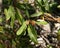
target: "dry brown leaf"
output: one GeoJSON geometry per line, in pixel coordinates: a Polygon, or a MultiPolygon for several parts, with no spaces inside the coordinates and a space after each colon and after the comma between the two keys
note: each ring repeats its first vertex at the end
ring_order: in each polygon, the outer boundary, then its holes
{"type": "Polygon", "coordinates": [[[56,18],[54,17],[50,14],[49,13],[45,13],[44,15],[44,19],[50,21],[56,22],[60,22],[60,17],[56,18]]]}

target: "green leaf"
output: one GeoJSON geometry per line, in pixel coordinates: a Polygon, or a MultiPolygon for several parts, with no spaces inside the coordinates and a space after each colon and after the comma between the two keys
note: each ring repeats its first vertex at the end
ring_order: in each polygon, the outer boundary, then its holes
{"type": "Polygon", "coordinates": [[[19,35],[20,35],[24,32],[22,31],[25,31],[27,27],[26,22],[23,23],[23,24],[19,29],[16,34],[19,35]]]}
{"type": "Polygon", "coordinates": [[[43,0],[44,3],[48,2],[48,0],[43,0]]]}
{"type": "Polygon", "coordinates": [[[45,8],[48,12],[50,9],[50,8],[49,4],[47,4],[46,3],[45,8]]]}
{"type": "Polygon", "coordinates": [[[37,12],[39,13],[32,14],[31,17],[36,17],[40,16],[44,14],[43,12],[37,12]]]}
{"type": "Polygon", "coordinates": [[[43,1],[42,0],[36,0],[41,7],[43,3],[43,1]]]}
{"type": "Polygon", "coordinates": [[[20,24],[23,24],[24,20],[24,19],[19,10],[20,9],[17,9],[16,14],[17,14],[17,18],[20,24]]]}
{"type": "Polygon", "coordinates": [[[25,4],[17,3],[16,6],[18,8],[24,10],[26,9],[25,4]]]}
{"type": "Polygon", "coordinates": [[[0,48],[4,48],[4,44],[3,46],[0,42],[0,48]]]}
{"type": "Polygon", "coordinates": [[[49,5],[48,0],[44,0],[45,8],[45,10],[49,11],[50,10],[50,6],[49,5]]]}
{"type": "Polygon", "coordinates": [[[11,21],[10,24],[13,29],[15,17],[15,11],[13,6],[9,6],[8,11],[6,8],[4,11],[6,18],[6,20],[9,20],[11,17],[11,21]]]}
{"type": "Polygon", "coordinates": [[[29,16],[30,18],[28,10],[26,8],[26,15],[29,19],[29,16]]]}
{"type": "Polygon", "coordinates": [[[59,5],[56,7],[60,9],[60,5],[59,5]]]}
{"type": "Polygon", "coordinates": [[[4,33],[3,30],[4,32],[3,27],[3,26],[0,26],[0,33],[4,33]]]}
{"type": "Polygon", "coordinates": [[[59,28],[57,35],[57,39],[60,40],[60,30],[59,28]]]}
{"type": "Polygon", "coordinates": [[[10,24],[13,29],[15,18],[15,16],[13,16],[12,15],[10,24]]]}
{"type": "Polygon", "coordinates": [[[10,24],[13,29],[15,17],[15,11],[13,6],[9,6],[8,12],[11,17],[11,21],[10,24]]]}
{"type": "Polygon", "coordinates": [[[12,42],[12,46],[16,47],[16,43],[13,39],[12,42]]]}
{"type": "Polygon", "coordinates": [[[11,16],[9,14],[7,9],[4,9],[5,17],[6,15],[6,20],[9,20],[11,16]]]}
{"type": "Polygon", "coordinates": [[[47,45],[47,48],[53,48],[51,45],[47,45]]]}
{"type": "Polygon", "coordinates": [[[60,29],[59,29],[57,34],[60,36],[60,29]]]}
{"type": "Polygon", "coordinates": [[[55,2],[54,2],[50,4],[50,7],[55,7],[53,6],[57,7],[57,3],[55,2]]]}
{"type": "Polygon", "coordinates": [[[32,25],[28,25],[28,34],[30,38],[33,42],[38,43],[37,38],[37,33],[35,29],[32,25]]]}
{"type": "Polygon", "coordinates": [[[3,20],[1,16],[0,18],[0,22],[1,24],[3,20]]]}
{"type": "Polygon", "coordinates": [[[36,24],[39,25],[44,25],[49,24],[45,21],[36,21],[36,24]]]}

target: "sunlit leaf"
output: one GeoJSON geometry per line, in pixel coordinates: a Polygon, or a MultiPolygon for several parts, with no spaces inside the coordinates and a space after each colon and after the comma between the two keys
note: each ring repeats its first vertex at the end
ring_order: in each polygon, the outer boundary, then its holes
{"type": "Polygon", "coordinates": [[[13,39],[12,42],[12,47],[16,47],[16,43],[13,39]]]}
{"type": "Polygon", "coordinates": [[[31,17],[37,17],[44,14],[42,13],[44,12],[37,12],[39,13],[32,14],[31,17]]]}
{"type": "Polygon", "coordinates": [[[60,5],[59,5],[56,7],[60,9],[60,5]]]}
{"type": "Polygon", "coordinates": [[[3,46],[0,42],[0,48],[4,48],[4,44],[3,46]]]}
{"type": "Polygon", "coordinates": [[[37,38],[37,33],[35,29],[32,25],[28,25],[28,34],[30,38],[33,42],[38,43],[37,38]]]}
{"type": "Polygon", "coordinates": [[[0,33],[3,33],[3,26],[0,26],[0,33]]]}
{"type": "Polygon", "coordinates": [[[52,4],[51,2],[50,7],[56,6],[58,4],[55,2],[53,3],[52,4]]]}
{"type": "Polygon", "coordinates": [[[49,0],[43,0],[45,5],[45,10],[49,11],[50,7],[48,1],[49,0]]]}
{"type": "Polygon", "coordinates": [[[17,14],[17,18],[20,24],[23,24],[24,20],[24,19],[19,10],[20,9],[17,9],[16,14],[17,14]]]}
{"type": "Polygon", "coordinates": [[[51,45],[47,45],[47,48],[53,48],[51,45]]]}
{"type": "Polygon", "coordinates": [[[9,20],[11,17],[11,23],[10,24],[12,28],[13,28],[15,17],[15,11],[13,6],[9,6],[8,11],[6,8],[4,11],[6,18],[6,20],[9,20]]]}
{"type": "Polygon", "coordinates": [[[3,20],[1,16],[0,18],[0,23],[2,23],[2,19],[3,20]]]}
{"type": "Polygon", "coordinates": [[[9,15],[11,14],[9,14],[7,9],[4,9],[5,17],[6,15],[6,20],[9,20],[11,16],[9,15]]]}
{"type": "Polygon", "coordinates": [[[29,19],[29,14],[27,8],[26,10],[26,14],[29,19]]]}
{"type": "Polygon", "coordinates": [[[60,35],[60,30],[58,30],[58,34],[60,35]]]}
{"type": "Polygon", "coordinates": [[[36,24],[39,25],[44,25],[49,24],[45,21],[41,21],[40,19],[40,21],[36,21],[36,24]]]}
{"type": "Polygon", "coordinates": [[[37,0],[37,1],[42,7],[43,1],[43,0],[37,0]]]}
{"type": "Polygon", "coordinates": [[[19,35],[20,35],[24,32],[22,31],[25,31],[27,27],[26,22],[23,23],[23,24],[19,29],[16,34],[19,35]]]}
{"type": "Polygon", "coordinates": [[[57,35],[57,39],[60,40],[60,30],[59,28],[57,35]]]}
{"type": "Polygon", "coordinates": [[[13,16],[12,15],[10,24],[13,29],[15,18],[15,16],[13,16]]]}
{"type": "Polygon", "coordinates": [[[11,17],[11,21],[10,24],[13,29],[15,17],[15,11],[13,6],[9,6],[8,12],[11,17]]]}

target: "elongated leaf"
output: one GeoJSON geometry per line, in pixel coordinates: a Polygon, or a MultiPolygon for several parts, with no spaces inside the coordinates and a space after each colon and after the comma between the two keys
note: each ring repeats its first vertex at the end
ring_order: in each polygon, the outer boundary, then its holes
{"type": "Polygon", "coordinates": [[[1,16],[0,18],[0,23],[2,23],[2,19],[3,20],[1,16]]]}
{"type": "Polygon", "coordinates": [[[16,34],[19,35],[20,35],[24,32],[22,31],[25,31],[27,27],[26,22],[23,23],[23,24],[19,29],[16,34]]]}
{"type": "Polygon", "coordinates": [[[58,35],[60,35],[60,28],[58,31],[58,35]]]}
{"type": "Polygon", "coordinates": [[[19,10],[20,9],[17,9],[16,14],[17,14],[17,18],[20,24],[23,24],[24,20],[24,19],[19,10]]]}
{"type": "Polygon", "coordinates": [[[4,10],[4,11],[6,18],[6,20],[9,20],[11,16],[9,14],[7,9],[4,10]]]}
{"type": "Polygon", "coordinates": [[[44,25],[49,24],[45,21],[36,21],[36,24],[39,25],[44,25]]]}
{"type": "Polygon", "coordinates": [[[32,25],[28,25],[28,34],[30,38],[33,42],[38,43],[37,38],[37,33],[35,29],[32,25]]]}
{"type": "Polygon", "coordinates": [[[25,4],[17,3],[16,6],[17,8],[25,10],[26,9],[25,4]]]}
{"type": "Polygon", "coordinates": [[[47,4],[46,3],[45,8],[48,12],[50,9],[50,8],[49,4],[47,4]]]}
{"type": "Polygon", "coordinates": [[[31,17],[37,17],[44,14],[42,13],[44,12],[37,12],[39,13],[32,14],[31,17]]]}
{"type": "Polygon", "coordinates": [[[4,48],[4,45],[0,43],[0,48],[4,48]]]}
{"type": "Polygon", "coordinates": [[[43,0],[44,3],[48,2],[48,0],[43,0]]]}
{"type": "Polygon", "coordinates": [[[9,6],[8,12],[11,17],[11,21],[10,24],[13,29],[15,17],[15,11],[13,6],[9,6]]]}
{"type": "Polygon", "coordinates": [[[60,40],[60,30],[59,28],[57,35],[57,39],[60,40]]]}
{"type": "Polygon", "coordinates": [[[40,4],[41,7],[43,3],[43,0],[35,0],[39,3],[37,4],[40,4]]]}
{"type": "Polygon", "coordinates": [[[43,0],[45,5],[45,10],[49,11],[50,8],[48,0],[43,0]]]}
{"type": "Polygon", "coordinates": [[[6,18],[6,20],[9,20],[11,17],[11,23],[10,24],[13,29],[15,17],[15,11],[13,6],[9,6],[9,7],[8,11],[6,8],[4,11],[6,18]]]}
{"type": "Polygon", "coordinates": [[[56,7],[60,9],[60,5],[59,5],[56,7]]]}
{"type": "Polygon", "coordinates": [[[30,17],[27,9],[26,10],[26,14],[28,18],[30,17]]]}
{"type": "Polygon", "coordinates": [[[13,29],[15,18],[15,16],[13,16],[12,15],[10,24],[13,29]]]}
{"type": "Polygon", "coordinates": [[[3,26],[0,26],[0,33],[4,33],[3,30],[4,32],[3,27],[3,26]]]}

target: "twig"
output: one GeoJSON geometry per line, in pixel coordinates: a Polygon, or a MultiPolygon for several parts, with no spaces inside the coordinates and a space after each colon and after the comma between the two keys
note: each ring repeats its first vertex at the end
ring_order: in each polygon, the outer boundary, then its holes
{"type": "Polygon", "coordinates": [[[41,36],[46,42],[46,43],[50,45],[49,41],[42,35],[41,36]]]}

